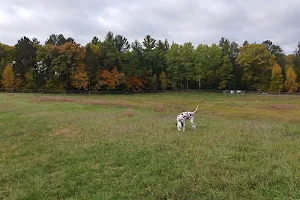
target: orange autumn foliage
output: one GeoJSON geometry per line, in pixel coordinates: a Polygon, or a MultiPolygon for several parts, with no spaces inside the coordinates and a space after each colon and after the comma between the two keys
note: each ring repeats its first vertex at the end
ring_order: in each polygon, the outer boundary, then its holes
{"type": "Polygon", "coordinates": [[[129,88],[134,91],[137,90],[141,90],[144,86],[144,85],[141,79],[134,76],[133,77],[129,77],[127,80],[128,84],[129,84],[129,88]]]}
{"type": "Polygon", "coordinates": [[[72,77],[72,85],[78,89],[85,89],[85,91],[88,87],[89,82],[88,81],[88,75],[86,70],[85,69],[85,65],[80,65],[82,66],[79,66],[75,72],[72,77]]]}
{"type": "Polygon", "coordinates": [[[108,89],[115,89],[115,83],[113,79],[112,74],[108,71],[110,70],[102,70],[100,73],[100,78],[99,85],[102,86],[106,87],[108,89]]]}
{"type": "Polygon", "coordinates": [[[118,86],[118,82],[120,78],[120,74],[117,69],[118,68],[114,67],[111,72],[112,79],[114,80],[116,86],[117,84],[118,86]]]}
{"type": "Polygon", "coordinates": [[[111,72],[108,70],[103,70],[99,73],[98,80],[98,85],[101,87],[103,87],[109,90],[112,89],[116,89],[117,86],[123,82],[124,82],[124,78],[125,76],[124,74],[119,72],[116,67],[114,67],[111,72]]]}
{"type": "Polygon", "coordinates": [[[134,65],[130,65],[129,72],[127,78],[127,82],[129,89],[134,91],[137,90],[142,90],[144,86],[144,84],[148,84],[147,83],[146,77],[145,79],[138,77],[138,72],[137,74],[136,66],[134,65]]]}

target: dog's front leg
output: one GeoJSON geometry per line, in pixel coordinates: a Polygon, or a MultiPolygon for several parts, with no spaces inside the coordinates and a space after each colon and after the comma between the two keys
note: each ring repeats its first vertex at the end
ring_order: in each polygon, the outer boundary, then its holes
{"type": "Polygon", "coordinates": [[[185,130],[185,120],[183,123],[183,133],[185,130]]]}

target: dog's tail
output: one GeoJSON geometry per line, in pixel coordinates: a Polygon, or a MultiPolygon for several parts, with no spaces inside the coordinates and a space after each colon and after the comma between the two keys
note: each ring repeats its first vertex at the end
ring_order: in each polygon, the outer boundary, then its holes
{"type": "Polygon", "coordinates": [[[198,108],[198,104],[196,108],[194,112],[193,110],[193,114],[197,112],[198,108]]]}

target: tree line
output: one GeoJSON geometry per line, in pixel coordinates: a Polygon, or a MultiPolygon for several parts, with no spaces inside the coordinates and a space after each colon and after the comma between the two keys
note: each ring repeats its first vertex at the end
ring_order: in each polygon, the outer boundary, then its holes
{"type": "Polygon", "coordinates": [[[25,36],[19,39],[15,45],[11,46],[0,43],[0,87],[10,89],[32,89],[65,90],[130,90],[134,91],[145,90],[190,89],[231,89],[254,90],[277,92],[295,92],[299,91],[300,75],[300,42],[296,47],[294,53],[286,55],[280,46],[273,44],[269,39],[260,44],[256,43],[251,44],[246,41],[240,46],[235,42],[222,37],[219,42],[211,45],[203,44],[195,46],[190,42],[179,44],[174,42],[170,43],[166,40],[157,40],[149,35],[145,36],[142,42],[135,40],[131,43],[123,35],[115,35],[109,31],[102,42],[96,35],[90,42],[83,46],[70,37],[66,38],[63,34],[56,35],[52,34],[42,45],[37,38],[30,39],[25,36]]]}

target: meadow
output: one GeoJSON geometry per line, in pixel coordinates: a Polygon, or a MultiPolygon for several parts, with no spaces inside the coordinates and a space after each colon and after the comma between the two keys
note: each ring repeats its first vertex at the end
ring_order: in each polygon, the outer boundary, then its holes
{"type": "Polygon", "coordinates": [[[176,92],[160,94],[113,95],[57,95],[0,93],[0,199],[155,199],[300,199],[300,96],[245,95],[241,96],[216,94],[176,92]],[[176,130],[176,116],[182,111],[192,111],[199,105],[198,111],[195,115],[196,130],[192,130],[191,125],[187,121],[185,133],[176,130]]]}

